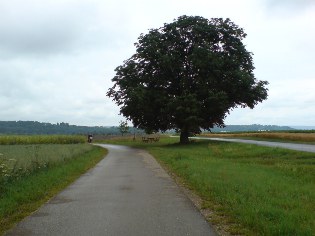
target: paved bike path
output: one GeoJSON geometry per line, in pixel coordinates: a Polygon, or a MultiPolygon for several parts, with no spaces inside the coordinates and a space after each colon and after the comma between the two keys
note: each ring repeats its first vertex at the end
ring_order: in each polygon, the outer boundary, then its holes
{"type": "Polygon", "coordinates": [[[109,154],[96,166],[30,216],[26,218],[10,231],[6,235],[76,235],[93,235],[118,236],[122,235],[135,236],[148,235],[152,236],[159,235],[181,236],[186,235],[217,235],[193,204],[154,159],[147,152],[122,146],[110,145],[99,145],[109,149],[109,154]]]}
{"type": "Polygon", "coordinates": [[[263,146],[276,147],[284,148],[293,150],[309,152],[314,152],[315,154],[315,145],[306,144],[286,143],[279,142],[261,141],[252,140],[240,139],[218,138],[198,137],[191,137],[191,139],[199,139],[212,140],[230,142],[234,142],[252,144],[259,145],[263,146]]]}

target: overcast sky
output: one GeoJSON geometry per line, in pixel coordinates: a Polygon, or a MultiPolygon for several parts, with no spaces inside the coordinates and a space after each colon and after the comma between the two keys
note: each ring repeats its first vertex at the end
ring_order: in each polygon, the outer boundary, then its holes
{"type": "Polygon", "coordinates": [[[219,17],[228,18],[244,29],[248,36],[244,42],[248,50],[254,53],[255,76],[259,80],[268,80],[269,98],[254,108],[236,109],[226,118],[226,124],[315,125],[315,0],[172,0],[132,0],[0,0],[0,120],[28,120],[53,123],[64,122],[77,125],[99,126],[116,125],[124,118],[119,115],[119,108],[106,95],[108,88],[112,86],[111,80],[115,74],[114,69],[135,52],[134,44],[141,33],[147,33],[149,28],[158,28],[182,15],[196,15],[208,18],[219,17]]]}

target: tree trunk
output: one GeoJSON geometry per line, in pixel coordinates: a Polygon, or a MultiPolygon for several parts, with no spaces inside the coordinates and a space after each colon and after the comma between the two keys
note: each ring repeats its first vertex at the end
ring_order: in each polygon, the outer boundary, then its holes
{"type": "Polygon", "coordinates": [[[188,144],[189,142],[189,132],[187,131],[181,131],[180,138],[180,143],[183,144],[188,144]]]}

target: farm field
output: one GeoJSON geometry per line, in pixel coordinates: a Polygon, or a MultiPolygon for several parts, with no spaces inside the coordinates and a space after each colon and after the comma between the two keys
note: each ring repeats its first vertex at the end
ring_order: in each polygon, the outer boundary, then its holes
{"type": "Polygon", "coordinates": [[[202,198],[202,208],[209,210],[208,220],[219,229],[223,228],[231,234],[252,235],[314,235],[315,229],[315,154],[276,148],[264,147],[255,145],[209,141],[197,141],[188,145],[179,145],[177,139],[164,137],[157,143],[143,143],[139,140],[134,142],[130,139],[111,140],[107,142],[132,146],[148,150],[164,167],[177,176],[183,184],[202,198]]]}
{"type": "Polygon", "coordinates": [[[0,145],[7,145],[28,144],[71,144],[84,143],[86,142],[86,138],[84,136],[80,135],[0,135],[0,145]]]}
{"type": "MultiPolygon", "coordinates": [[[[0,236],[15,223],[19,221],[32,212],[49,199],[72,182],[82,174],[99,162],[106,155],[106,150],[102,148],[87,144],[77,142],[77,139],[70,136],[56,136],[52,137],[46,136],[31,136],[31,138],[36,144],[31,144],[30,137],[24,136],[20,137],[16,136],[20,141],[16,143],[26,143],[28,144],[0,145],[0,236]],[[48,144],[47,140],[51,140],[52,144],[48,144]],[[69,143],[67,144],[58,144],[57,140],[61,143],[69,143]],[[43,144],[37,144],[42,142],[43,144]]],[[[4,139],[8,141],[8,137],[0,136],[0,144],[4,139]]]]}

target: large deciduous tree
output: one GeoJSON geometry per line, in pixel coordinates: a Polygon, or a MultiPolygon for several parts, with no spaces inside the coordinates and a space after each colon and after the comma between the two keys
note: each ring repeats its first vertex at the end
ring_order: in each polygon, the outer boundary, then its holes
{"type": "Polygon", "coordinates": [[[180,143],[188,142],[189,133],[198,132],[202,129],[212,129],[215,125],[222,127],[226,116],[234,107],[253,107],[267,98],[267,81],[259,81],[254,77],[252,53],[247,51],[242,41],[246,36],[243,30],[236,25],[229,19],[213,18],[209,20],[198,16],[182,16],[158,29],[152,29],[146,34],[141,34],[136,44],[136,53],[127,60],[120,66],[116,68],[116,76],[112,79],[114,86],[108,90],[107,95],[112,98],[120,107],[120,112],[128,119],[132,121],[135,127],[151,131],[164,131],[170,129],[176,129],[181,132],[180,143]]]}

